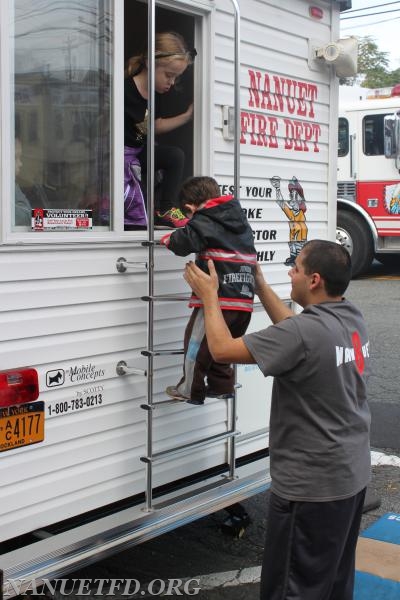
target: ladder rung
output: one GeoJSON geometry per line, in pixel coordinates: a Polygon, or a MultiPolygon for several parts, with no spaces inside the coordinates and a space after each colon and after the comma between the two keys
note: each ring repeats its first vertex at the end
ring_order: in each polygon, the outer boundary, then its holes
{"type": "MultiPolygon", "coordinates": [[[[184,398],[175,398],[171,397],[170,399],[153,402],[150,406],[150,404],[143,404],[139,407],[146,410],[150,410],[157,407],[161,407],[165,405],[169,405],[186,403],[188,401],[184,398]]],[[[233,395],[226,395],[226,397],[216,397],[216,399],[225,400],[231,400],[233,397],[233,395]]]]}
{"type": "Polygon", "coordinates": [[[186,296],[182,296],[171,294],[171,295],[149,296],[142,296],[141,299],[143,301],[148,301],[146,302],[155,301],[189,301],[190,297],[186,296]]]}
{"type": "Polygon", "coordinates": [[[198,447],[205,446],[214,442],[218,441],[222,441],[240,435],[240,431],[229,431],[222,434],[218,434],[192,442],[175,447],[162,451],[154,453],[151,457],[141,457],[140,460],[146,463],[151,463],[155,461],[168,455],[172,455],[180,453],[192,448],[198,447]]]}
{"type": "Polygon", "coordinates": [[[160,242],[156,240],[151,241],[149,240],[145,240],[147,241],[142,241],[141,244],[143,247],[160,246],[166,246],[160,242]]]}
{"type": "Polygon", "coordinates": [[[148,411],[161,406],[166,405],[177,404],[181,404],[185,401],[175,398],[171,398],[163,401],[158,401],[151,404],[144,404],[140,405],[140,409],[141,408],[148,411]]]}
{"type": "Polygon", "coordinates": [[[173,349],[169,350],[153,350],[155,351],[145,350],[141,351],[142,355],[147,357],[152,356],[159,356],[176,355],[180,355],[184,354],[184,350],[182,349],[173,349]]]}

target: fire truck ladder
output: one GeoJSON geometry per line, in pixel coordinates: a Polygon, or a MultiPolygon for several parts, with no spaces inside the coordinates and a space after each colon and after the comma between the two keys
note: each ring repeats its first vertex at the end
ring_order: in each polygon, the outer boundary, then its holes
{"type": "MultiPolygon", "coordinates": [[[[149,58],[148,137],[147,157],[148,197],[148,238],[140,244],[148,249],[148,262],[130,262],[123,258],[118,258],[117,267],[118,272],[125,272],[128,268],[141,269],[146,268],[148,275],[148,294],[141,299],[147,303],[147,348],[141,352],[147,359],[147,370],[130,367],[122,360],[117,366],[118,375],[131,374],[145,375],[147,379],[147,403],[140,406],[147,412],[147,426],[146,455],[140,458],[146,465],[145,507],[148,512],[154,510],[153,503],[153,464],[158,460],[167,456],[173,456],[193,448],[206,446],[219,441],[227,440],[229,444],[228,451],[229,461],[229,476],[224,480],[229,481],[235,478],[235,468],[236,458],[235,437],[241,433],[236,430],[237,413],[236,384],[234,394],[225,400],[229,403],[228,427],[225,432],[192,441],[157,452],[153,448],[153,417],[154,411],[182,402],[176,399],[163,400],[158,402],[153,402],[154,359],[159,356],[172,355],[183,355],[183,349],[158,349],[154,347],[154,303],[161,301],[188,301],[188,297],[181,295],[154,295],[154,269],[155,247],[162,244],[154,240],[154,110],[154,74],[155,70],[154,51],[155,25],[155,0],[148,2],[148,38],[149,58]]],[[[240,35],[239,26],[240,18],[238,5],[235,0],[231,0],[234,7],[235,19],[235,79],[234,83],[235,123],[234,164],[234,177],[235,191],[239,191],[239,152],[240,146],[239,133],[239,108],[240,104],[239,71],[239,45],[240,35]]]]}

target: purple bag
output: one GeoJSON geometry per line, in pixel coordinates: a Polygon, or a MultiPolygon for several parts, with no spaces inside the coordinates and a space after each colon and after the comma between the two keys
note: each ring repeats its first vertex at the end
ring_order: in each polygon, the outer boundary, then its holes
{"type": "Polygon", "coordinates": [[[147,227],[147,217],[144,199],[140,184],[141,176],[141,165],[138,157],[143,148],[135,148],[124,146],[124,224],[125,228],[134,226],[147,227]]]}

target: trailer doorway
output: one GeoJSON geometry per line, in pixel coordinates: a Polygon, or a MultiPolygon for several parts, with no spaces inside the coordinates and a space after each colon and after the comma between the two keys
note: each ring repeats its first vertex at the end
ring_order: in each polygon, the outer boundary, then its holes
{"type": "MultiPolygon", "coordinates": [[[[148,7],[146,3],[134,0],[126,0],[124,7],[124,59],[126,63],[129,58],[142,53],[147,46],[148,26],[148,7]]],[[[194,63],[186,69],[175,85],[167,94],[160,96],[160,115],[165,118],[172,117],[185,111],[192,102],[195,106],[195,110],[199,110],[194,95],[194,63]]],[[[185,40],[187,47],[191,50],[195,48],[195,36],[196,16],[167,8],[156,6],[156,33],[172,31],[179,33],[185,40]]],[[[194,127],[192,121],[168,133],[156,136],[155,143],[171,146],[177,146],[183,151],[185,158],[182,181],[194,174],[194,127]]],[[[155,181],[155,195],[157,195],[157,187],[162,186],[162,172],[156,174],[155,181]]]]}

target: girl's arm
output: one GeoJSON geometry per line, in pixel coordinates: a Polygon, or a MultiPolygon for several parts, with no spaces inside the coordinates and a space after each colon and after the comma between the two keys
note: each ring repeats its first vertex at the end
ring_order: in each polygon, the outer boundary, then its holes
{"type": "Polygon", "coordinates": [[[192,119],[193,115],[193,104],[191,104],[185,112],[180,114],[173,117],[163,118],[157,118],[155,121],[155,133],[160,134],[167,133],[187,123],[192,119]]]}

